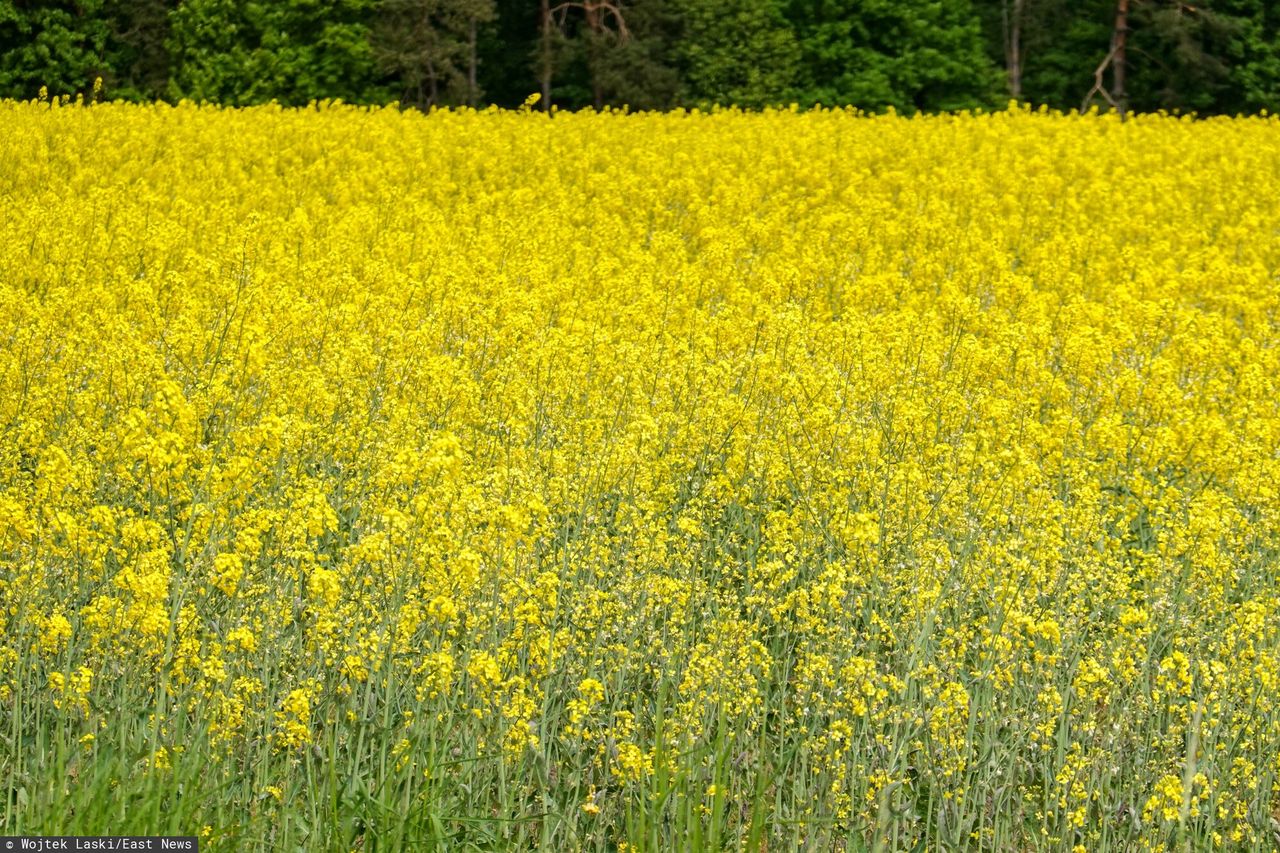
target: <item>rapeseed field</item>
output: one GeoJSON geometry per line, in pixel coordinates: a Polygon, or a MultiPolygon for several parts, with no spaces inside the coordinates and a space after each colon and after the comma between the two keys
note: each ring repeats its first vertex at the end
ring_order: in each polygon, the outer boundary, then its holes
{"type": "Polygon", "coordinates": [[[1280,120],[1004,113],[907,118],[835,110],[645,114],[258,107],[249,109],[0,102],[0,834],[198,834],[205,850],[1272,850],[1280,840],[1280,120]]]}

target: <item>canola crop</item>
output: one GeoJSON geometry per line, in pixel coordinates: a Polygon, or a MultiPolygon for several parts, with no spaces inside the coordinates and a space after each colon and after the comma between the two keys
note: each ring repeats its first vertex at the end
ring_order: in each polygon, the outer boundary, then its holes
{"type": "Polygon", "coordinates": [[[0,102],[0,691],[0,831],[200,834],[205,849],[993,850],[1274,849],[1280,818],[1280,125],[1273,117],[1203,120],[1009,112],[924,118],[790,111],[649,114],[367,110],[326,103],[298,110],[0,102]]]}

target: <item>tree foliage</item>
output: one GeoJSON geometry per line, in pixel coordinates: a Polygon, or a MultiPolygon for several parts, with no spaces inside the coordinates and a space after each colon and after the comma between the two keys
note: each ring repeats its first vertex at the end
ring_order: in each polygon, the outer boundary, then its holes
{"type": "Polygon", "coordinates": [[[991,104],[998,89],[998,72],[986,53],[981,23],[968,0],[904,3],[893,0],[794,0],[791,14],[801,38],[805,82],[799,100],[806,104],[851,105],[873,110],[892,106],[900,111],[947,110],[991,104]]]}
{"type": "Polygon", "coordinates": [[[0,0],[0,92],[19,97],[32,97],[43,87],[54,93],[84,92],[91,89],[96,79],[109,73],[109,21],[103,0],[87,0],[83,2],[22,2],[18,0],[0,0]]]}
{"type": "Polygon", "coordinates": [[[186,0],[173,11],[170,44],[175,70],[170,82],[170,95],[238,104],[274,99],[286,104],[302,104],[322,98],[339,98],[349,101],[379,101],[387,99],[377,68],[370,36],[374,0],[265,0],[256,3],[233,0],[186,0]]]}
{"type": "Polygon", "coordinates": [[[1131,109],[1195,111],[1204,114],[1275,110],[1280,103],[1280,4],[1265,0],[1129,0],[1117,52],[1117,0],[110,0],[0,0],[0,96],[31,98],[44,86],[52,93],[88,92],[100,77],[110,98],[187,98],[239,105],[273,100],[292,105],[323,98],[424,107],[491,102],[516,107],[533,91],[544,94],[544,107],[621,106],[649,109],[732,103],[751,108],[793,102],[915,112],[991,107],[1012,98],[1062,109],[1122,99],[1131,109]]]}
{"type": "Polygon", "coordinates": [[[372,43],[379,70],[399,81],[401,102],[422,108],[449,103],[475,104],[480,96],[478,77],[478,27],[493,20],[496,13],[493,0],[382,0],[378,9],[379,14],[372,32],[372,43]]]}
{"type": "Polygon", "coordinates": [[[789,97],[798,79],[800,60],[800,45],[779,0],[680,0],[679,9],[684,26],[677,50],[687,98],[694,103],[718,102],[749,107],[760,106],[789,97]]]}

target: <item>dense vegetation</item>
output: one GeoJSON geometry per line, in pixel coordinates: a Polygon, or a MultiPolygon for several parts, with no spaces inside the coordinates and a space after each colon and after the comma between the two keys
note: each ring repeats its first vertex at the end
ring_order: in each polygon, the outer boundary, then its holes
{"type": "Polygon", "coordinates": [[[1139,110],[1161,109],[1233,114],[1273,108],[1280,100],[1280,7],[1268,0],[732,0],[274,0],[0,0],[0,96],[30,98],[46,87],[51,94],[87,92],[100,76],[108,98],[299,104],[328,97],[370,104],[515,106],[537,91],[544,105],[655,108],[730,103],[751,107],[775,104],[856,106],[868,110],[929,111],[999,106],[1010,98],[1071,110],[1089,102],[1139,110]]]}

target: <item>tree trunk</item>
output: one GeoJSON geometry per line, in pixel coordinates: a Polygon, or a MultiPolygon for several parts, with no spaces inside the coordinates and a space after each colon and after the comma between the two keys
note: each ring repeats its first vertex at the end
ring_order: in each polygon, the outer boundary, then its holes
{"type": "Polygon", "coordinates": [[[601,10],[591,2],[586,2],[583,7],[586,26],[589,40],[588,47],[588,72],[591,78],[591,86],[593,94],[593,105],[597,111],[603,108],[603,92],[599,80],[599,71],[602,49],[602,41],[604,30],[601,10]]]}
{"type": "Polygon", "coordinates": [[[602,63],[602,33],[593,31],[590,36],[589,54],[590,58],[589,67],[594,108],[599,111],[604,107],[604,93],[600,78],[600,67],[602,63]]]}
{"type": "Polygon", "coordinates": [[[1113,73],[1112,84],[1112,99],[1119,114],[1123,119],[1128,109],[1126,85],[1126,48],[1128,29],[1129,0],[1118,0],[1114,31],[1112,69],[1113,73]]]}
{"type": "Polygon", "coordinates": [[[552,46],[551,42],[552,26],[552,17],[550,5],[550,0],[540,0],[540,68],[541,105],[544,111],[550,111],[550,105],[552,69],[552,46]]]}
{"type": "Polygon", "coordinates": [[[1006,26],[1006,63],[1010,96],[1015,100],[1022,100],[1022,75],[1023,61],[1022,32],[1025,4],[1025,0],[1014,0],[1011,11],[1006,0],[1005,8],[1006,26]]]}
{"type": "Polygon", "coordinates": [[[478,63],[477,54],[477,21],[474,15],[469,19],[468,40],[468,105],[474,108],[478,101],[477,67],[478,63]]]}

